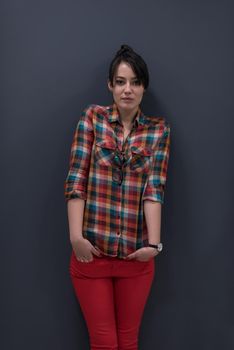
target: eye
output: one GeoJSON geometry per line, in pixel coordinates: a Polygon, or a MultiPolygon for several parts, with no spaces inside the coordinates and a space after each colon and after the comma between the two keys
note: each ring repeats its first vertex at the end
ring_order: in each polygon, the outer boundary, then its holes
{"type": "Polygon", "coordinates": [[[137,79],[133,81],[133,85],[139,86],[140,84],[141,86],[141,81],[138,79],[137,79]]]}
{"type": "Polygon", "coordinates": [[[116,79],[115,81],[117,85],[123,85],[124,84],[124,80],[120,79],[116,79]]]}

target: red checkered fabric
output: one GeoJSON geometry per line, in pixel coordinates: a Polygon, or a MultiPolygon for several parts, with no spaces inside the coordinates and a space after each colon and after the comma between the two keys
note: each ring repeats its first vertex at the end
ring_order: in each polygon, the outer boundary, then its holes
{"type": "Polygon", "coordinates": [[[122,258],[142,247],[147,246],[148,242],[147,228],[143,210],[143,200],[149,200],[164,203],[164,194],[169,156],[170,140],[170,126],[164,117],[145,116],[139,107],[134,119],[132,129],[124,142],[123,126],[117,106],[114,102],[111,106],[102,106],[92,104],[86,107],[77,123],[72,142],[69,169],[64,185],[64,192],[66,201],[75,198],[85,199],[83,226],[83,236],[96,246],[106,255],[122,258]]]}

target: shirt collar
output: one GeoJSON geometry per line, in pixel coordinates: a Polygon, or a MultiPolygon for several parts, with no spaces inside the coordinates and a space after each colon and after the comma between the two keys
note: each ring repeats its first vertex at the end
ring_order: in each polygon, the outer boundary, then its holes
{"type": "MultiPolygon", "coordinates": [[[[118,121],[121,125],[121,121],[119,111],[117,107],[116,103],[114,103],[108,108],[109,110],[108,119],[110,123],[118,121]]],[[[140,108],[139,106],[138,109],[134,118],[134,122],[133,122],[136,127],[139,125],[144,125],[146,121],[146,119],[143,113],[140,108]]]]}

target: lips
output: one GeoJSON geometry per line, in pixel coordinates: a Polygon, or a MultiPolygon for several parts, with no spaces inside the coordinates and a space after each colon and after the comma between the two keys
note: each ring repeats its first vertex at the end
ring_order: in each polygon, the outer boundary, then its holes
{"type": "Polygon", "coordinates": [[[122,100],[127,101],[133,101],[133,99],[131,98],[122,98],[122,100]]]}

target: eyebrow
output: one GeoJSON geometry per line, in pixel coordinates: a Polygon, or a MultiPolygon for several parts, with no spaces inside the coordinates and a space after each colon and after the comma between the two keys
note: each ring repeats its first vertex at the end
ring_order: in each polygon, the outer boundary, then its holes
{"type": "MultiPolygon", "coordinates": [[[[114,77],[116,78],[127,79],[125,77],[119,76],[114,77]]],[[[132,80],[137,79],[138,79],[136,75],[135,77],[131,78],[132,80]]]]}

